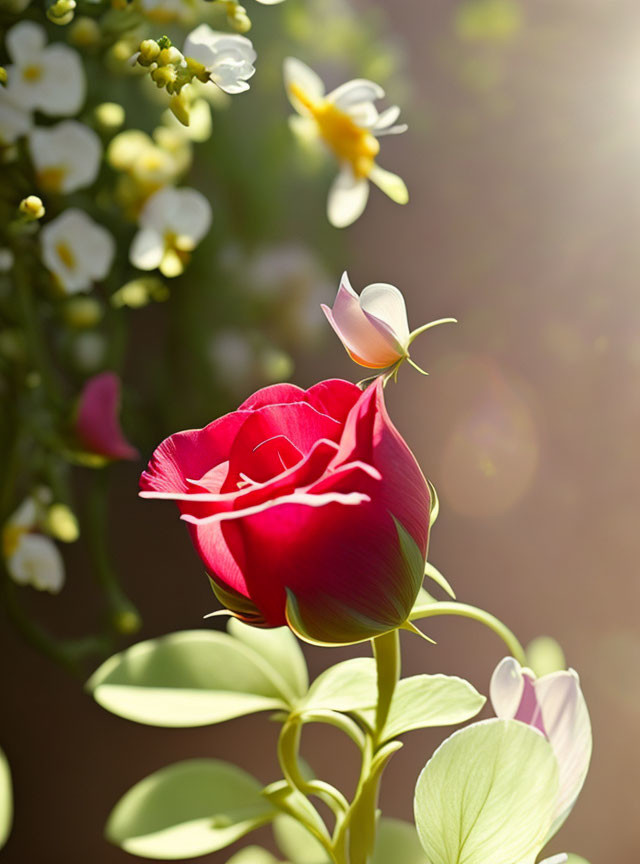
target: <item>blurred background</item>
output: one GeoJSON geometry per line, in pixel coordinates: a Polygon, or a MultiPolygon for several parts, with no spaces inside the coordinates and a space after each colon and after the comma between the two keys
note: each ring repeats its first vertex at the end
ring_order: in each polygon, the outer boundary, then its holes
{"type": "MultiPolygon", "coordinates": [[[[557,637],[580,676],[594,726],[594,758],[582,797],[548,852],[574,851],[595,864],[636,864],[640,850],[640,750],[636,742],[640,720],[639,535],[640,317],[638,298],[640,207],[640,7],[636,0],[399,0],[386,4],[357,0],[356,13],[383,31],[393,72],[387,84],[389,98],[405,106],[411,132],[384,144],[384,165],[405,176],[412,202],[400,209],[374,191],[365,214],[348,233],[307,228],[324,217],[326,183],[321,176],[316,197],[306,194],[303,172],[292,181],[294,193],[272,239],[293,261],[302,242],[325,260],[320,286],[305,314],[315,335],[312,350],[288,343],[289,377],[306,387],[322,376],[361,377],[323,321],[318,302],[330,298],[345,266],[357,291],[374,280],[392,282],[405,293],[411,326],[451,314],[460,325],[434,330],[416,343],[414,357],[431,374],[427,379],[404,367],[398,385],[387,388],[391,415],[441,496],[441,512],[431,540],[430,559],[454,585],[459,599],[482,606],[502,618],[524,642],[542,633],[557,637]]],[[[2,860],[113,863],[132,859],[101,839],[104,822],[113,804],[134,782],[164,764],[193,756],[233,757],[265,782],[274,779],[276,727],[263,715],[203,729],[175,731],[138,726],[104,712],[82,691],[81,682],[26,645],[3,618],[0,640],[3,674],[0,739],[13,767],[16,804],[14,831],[2,860]]],[[[141,463],[114,466],[108,532],[121,581],[144,618],[139,638],[202,626],[202,616],[214,606],[206,578],[172,507],[135,498],[141,463]]],[[[138,444],[146,459],[161,436],[213,419],[204,378],[218,382],[223,372],[192,357],[192,368],[156,346],[184,307],[178,299],[169,316],[162,305],[135,319],[124,377],[130,389],[145,388],[160,374],[169,410],[145,424],[138,444]]],[[[404,634],[404,673],[438,671],[466,676],[484,693],[503,650],[495,637],[471,621],[430,621],[435,647],[404,634]]],[[[64,632],[81,634],[99,615],[83,550],[69,547],[66,588],[59,597],[32,597],[36,613],[64,632]]],[[[444,733],[412,732],[384,776],[382,806],[386,815],[409,818],[416,776],[444,733]]],[[[353,784],[357,756],[337,732],[308,730],[304,750],[332,783],[353,784]]],[[[219,260],[211,271],[204,251],[183,288],[209,295],[212,328],[224,277],[219,260]]],[[[349,76],[324,43],[332,33],[314,30],[306,57],[333,87],[349,76]]],[[[239,401],[261,382],[242,374],[221,386],[229,400],[239,401]]],[[[232,369],[241,368],[247,330],[262,332],[258,315],[251,326],[241,319],[229,345],[239,353],[232,369]]],[[[325,650],[304,649],[315,674],[328,664],[325,650]]],[[[254,159],[249,140],[237,159],[254,159]]],[[[356,652],[335,648],[330,661],[356,652]]],[[[222,863],[232,854],[227,849],[210,859],[222,863]]],[[[260,57],[260,29],[252,35],[260,57]]],[[[289,111],[282,97],[280,124],[289,111]]]]}

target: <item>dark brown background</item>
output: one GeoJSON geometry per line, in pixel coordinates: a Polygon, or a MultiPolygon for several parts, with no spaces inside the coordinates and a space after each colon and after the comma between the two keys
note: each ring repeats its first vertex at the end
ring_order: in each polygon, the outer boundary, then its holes
{"type": "MultiPolygon", "coordinates": [[[[441,494],[441,514],[433,534],[430,559],[455,583],[459,598],[485,606],[503,618],[525,641],[541,633],[553,634],[564,644],[569,663],[580,671],[594,726],[594,759],[584,794],[550,851],[576,851],[596,864],[636,864],[639,858],[640,715],[639,534],[640,306],[640,6],[636,0],[537,0],[523,3],[524,27],[509,38],[468,43],[455,34],[455,0],[397,0],[388,4],[391,26],[407,41],[417,132],[383,144],[383,165],[401,168],[413,194],[410,206],[400,209],[375,193],[365,216],[350,233],[349,272],[357,289],[372,281],[391,281],[406,293],[412,325],[450,314],[462,323],[424,336],[414,354],[432,373],[427,380],[407,368],[389,397],[391,413],[441,494]]],[[[3,855],[6,862],[112,862],[132,860],[100,839],[112,803],[133,783],[162,764],[199,754],[233,758],[266,781],[274,779],[275,728],[263,716],[190,732],[149,729],[111,717],[91,702],[76,682],[19,642],[2,623],[3,695],[0,738],[16,775],[15,833],[3,855]]],[[[145,615],[144,637],[196,626],[211,606],[210,592],[172,507],[136,500],[137,467],[118,467],[112,526],[116,554],[130,592],[145,615]]],[[[440,621],[429,627],[437,647],[405,637],[405,672],[442,671],[468,676],[484,693],[502,647],[475,623],[440,621]]],[[[409,817],[414,781],[439,735],[414,732],[387,772],[382,804],[387,814],[409,817]]],[[[64,595],[40,604],[65,616],[68,630],[81,633],[94,617],[88,571],[78,558],[64,595]]],[[[356,760],[339,736],[308,735],[310,762],[322,747],[321,764],[328,778],[349,782],[356,760]]],[[[321,374],[358,375],[330,339],[323,357],[298,369],[298,383],[309,384],[321,374]]],[[[308,659],[316,672],[327,663],[327,654],[311,649],[308,659]]]]}

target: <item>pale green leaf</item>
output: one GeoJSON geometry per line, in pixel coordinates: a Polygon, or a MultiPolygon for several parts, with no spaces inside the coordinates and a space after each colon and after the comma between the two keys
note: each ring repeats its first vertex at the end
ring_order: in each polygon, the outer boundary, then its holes
{"type": "Polygon", "coordinates": [[[269,662],[277,674],[283,678],[295,697],[301,697],[306,693],[309,685],[307,668],[305,660],[300,644],[288,627],[265,629],[250,626],[233,617],[228,623],[228,631],[235,638],[245,643],[269,662]]]}
{"type": "Polygon", "coordinates": [[[285,862],[281,862],[268,851],[258,846],[250,846],[241,850],[228,859],[227,864],[285,864],[285,862]]]}
{"type": "Polygon", "coordinates": [[[302,824],[292,817],[285,815],[278,815],[273,822],[273,830],[277,845],[283,854],[295,864],[329,864],[327,853],[319,842],[302,824]]]}
{"type": "Polygon", "coordinates": [[[425,563],[425,576],[429,577],[440,587],[454,600],[456,600],[456,595],[451,585],[441,572],[429,562],[425,563]]]}
{"type": "Polygon", "coordinates": [[[371,707],[375,705],[377,697],[377,681],[375,661],[371,658],[354,658],[337,664],[323,672],[312,684],[306,697],[300,707],[301,713],[305,710],[329,709],[342,712],[371,707]]]}
{"type": "Polygon", "coordinates": [[[590,864],[587,860],[580,856],[575,854],[569,853],[566,864],[590,864]]]}
{"type": "Polygon", "coordinates": [[[260,711],[287,708],[287,699],[270,665],[246,644],[226,634],[203,630],[182,632],[140,643],[110,658],[94,673],[87,685],[97,702],[111,712],[134,721],[151,725],[174,727],[189,727],[205,725],[260,711]]]}
{"type": "Polygon", "coordinates": [[[383,818],[378,823],[375,846],[371,864],[427,864],[426,857],[419,840],[415,825],[401,820],[383,818]]]}
{"type": "Polygon", "coordinates": [[[551,825],[558,787],[558,767],[550,745],[540,733],[523,723],[493,719],[475,724],[456,732],[441,745],[422,771],[417,783],[414,807],[418,833],[429,864],[512,864],[534,855],[542,848],[551,825]]]}
{"type": "Polygon", "coordinates": [[[272,806],[261,794],[262,787],[251,775],[230,764],[210,759],[196,759],[173,764],[150,775],[130,789],[118,803],[110,815],[106,829],[108,839],[128,852],[143,857],[173,860],[207,854],[227,846],[271,819],[274,813],[272,806]]]}
{"type": "Polygon", "coordinates": [[[10,834],[13,820],[13,796],[11,774],[9,764],[4,752],[0,748],[0,849],[5,845],[10,834]]]}
{"type": "Polygon", "coordinates": [[[463,722],[475,716],[482,708],[486,701],[485,697],[478,693],[472,685],[463,679],[453,676],[424,674],[404,679],[398,683],[384,731],[384,740],[392,739],[405,732],[422,728],[451,725],[463,722]]]}

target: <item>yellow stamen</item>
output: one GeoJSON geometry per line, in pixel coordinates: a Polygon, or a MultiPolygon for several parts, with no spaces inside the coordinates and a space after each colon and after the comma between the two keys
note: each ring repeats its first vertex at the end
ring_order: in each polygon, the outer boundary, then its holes
{"type": "Polygon", "coordinates": [[[352,118],[333,103],[325,99],[314,103],[297,83],[291,83],[290,92],[312,116],[318,127],[319,134],[334,153],[338,159],[349,163],[355,176],[359,178],[368,177],[374,165],[374,161],[380,149],[379,141],[367,129],[357,125],[352,118]]]}
{"type": "Polygon", "coordinates": [[[32,64],[24,67],[22,74],[25,81],[34,82],[38,81],[42,76],[42,67],[36,64],[32,64]]]}
{"type": "Polygon", "coordinates": [[[58,255],[63,264],[70,270],[74,269],[76,265],[76,259],[71,249],[67,243],[63,241],[57,244],[55,248],[58,255]]]}
{"type": "Polygon", "coordinates": [[[184,241],[189,239],[170,231],[166,231],[164,238],[164,254],[159,268],[162,274],[168,278],[173,278],[182,274],[190,257],[189,251],[186,251],[185,245],[189,245],[193,250],[193,243],[187,244],[184,241]]]}
{"type": "Polygon", "coordinates": [[[28,531],[24,526],[8,523],[4,527],[2,533],[2,551],[5,559],[10,558],[17,550],[21,536],[28,531]]]}
{"type": "Polygon", "coordinates": [[[64,180],[68,172],[67,166],[49,166],[37,172],[38,185],[50,192],[57,193],[61,192],[64,180]]]}

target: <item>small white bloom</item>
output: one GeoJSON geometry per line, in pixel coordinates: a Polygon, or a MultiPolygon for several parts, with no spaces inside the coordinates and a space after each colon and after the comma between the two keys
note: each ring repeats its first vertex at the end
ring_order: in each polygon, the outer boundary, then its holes
{"type": "Polygon", "coordinates": [[[8,81],[8,92],[13,102],[27,109],[37,109],[51,116],[64,116],[76,114],[81,108],[85,98],[86,84],[82,63],[76,51],[63,44],[46,45],[46,31],[40,25],[30,21],[20,21],[7,33],[6,40],[7,50],[14,64],[7,67],[8,81]]]}
{"type": "Polygon", "coordinates": [[[48,128],[35,128],[29,136],[29,144],[31,155],[36,171],[38,184],[46,191],[57,193],[69,193],[92,184],[97,177],[102,153],[102,146],[98,135],[87,126],[74,120],[67,120],[48,128]]]}
{"type": "Polygon", "coordinates": [[[182,273],[190,252],[195,248],[208,231],[212,217],[210,204],[206,198],[196,190],[188,188],[166,188],[157,192],[147,201],[139,219],[140,229],[134,238],[130,251],[130,259],[133,265],[142,270],[151,270],[159,268],[166,277],[173,277],[182,273]]]}
{"type": "Polygon", "coordinates": [[[405,124],[395,124],[401,110],[394,105],[379,114],[374,102],[384,96],[384,90],[373,82],[363,79],[350,80],[327,95],[324,84],[317,74],[302,62],[294,58],[286,58],[284,65],[284,77],[287,94],[298,115],[290,119],[293,131],[307,143],[311,140],[321,140],[339,161],[340,171],[331,188],[328,201],[328,219],[336,227],[345,227],[353,223],[365,209],[369,194],[369,181],[373,182],[395,202],[403,204],[408,202],[407,187],[400,177],[381,168],[375,161],[380,149],[378,138],[384,135],[403,133],[407,128],[405,124]]]}
{"type": "Polygon", "coordinates": [[[71,207],[42,228],[40,235],[43,261],[46,266],[57,278],[67,293],[74,293],[89,289],[93,281],[103,279],[108,274],[115,252],[115,244],[112,236],[104,227],[96,223],[85,212],[71,207]]]}
{"type": "Polygon", "coordinates": [[[10,94],[7,87],[0,86],[0,146],[6,146],[14,143],[22,136],[26,134],[30,130],[32,123],[30,114],[21,107],[10,94]]]}
{"type": "Polygon", "coordinates": [[[25,533],[20,533],[15,550],[7,559],[7,569],[12,579],[17,583],[23,585],[29,584],[39,590],[45,590],[51,593],[59,593],[63,586],[65,578],[64,563],[61,555],[56,545],[52,539],[41,534],[25,533]]]}
{"type": "Polygon", "coordinates": [[[249,90],[248,80],[255,74],[254,64],[257,55],[250,40],[242,35],[215,32],[208,24],[201,24],[189,34],[184,44],[183,53],[186,58],[191,58],[204,66],[211,81],[226,93],[234,94],[249,90]]]}
{"type": "Polygon", "coordinates": [[[13,267],[14,263],[14,257],[13,252],[9,249],[1,246],[0,251],[0,273],[7,273],[11,271],[13,267]]]}

